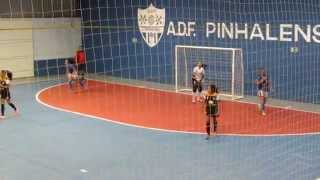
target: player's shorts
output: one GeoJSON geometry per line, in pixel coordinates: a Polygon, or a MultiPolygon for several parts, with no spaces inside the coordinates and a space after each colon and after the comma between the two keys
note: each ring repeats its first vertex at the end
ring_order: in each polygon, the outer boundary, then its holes
{"type": "Polygon", "coordinates": [[[218,116],[218,108],[216,107],[209,108],[207,105],[206,110],[207,117],[208,116],[210,117],[214,117],[218,116]]]}
{"type": "Polygon", "coordinates": [[[11,100],[10,99],[11,97],[10,92],[8,88],[3,88],[5,89],[1,89],[0,92],[1,99],[11,100]]]}
{"type": "Polygon", "coordinates": [[[202,84],[201,80],[200,82],[193,79],[192,81],[193,87],[193,92],[197,92],[195,91],[199,90],[197,91],[202,92],[202,84]]]}
{"type": "Polygon", "coordinates": [[[268,97],[268,92],[267,91],[259,90],[258,89],[257,96],[262,97],[268,97]]]}
{"type": "Polygon", "coordinates": [[[78,64],[78,72],[85,73],[86,69],[86,65],[84,64],[78,64]]]}

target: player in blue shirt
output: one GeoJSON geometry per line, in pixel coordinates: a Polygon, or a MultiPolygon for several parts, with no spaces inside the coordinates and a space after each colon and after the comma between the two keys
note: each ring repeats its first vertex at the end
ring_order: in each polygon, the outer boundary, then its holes
{"type": "Polygon", "coordinates": [[[72,88],[73,82],[77,80],[77,69],[75,61],[72,59],[67,59],[65,60],[66,70],[68,81],[68,83],[71,90],[72,88]]]}

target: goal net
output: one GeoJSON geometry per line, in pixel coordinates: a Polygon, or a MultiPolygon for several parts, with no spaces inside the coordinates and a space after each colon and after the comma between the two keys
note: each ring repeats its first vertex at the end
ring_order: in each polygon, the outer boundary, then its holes
{"type": "Polygon", "coordinates": [[[231,96],[233,99],[242,98],[244,93],[244,81],[243,58],[242,49],[234,48],[211,47],[199,46],[187,46],[177,45],[175,48],[175,87],[176,91],[187,91],[192,89],[192,72],[194,67],[200,62],[204,65],[205,71],[205,77],[203,83],[205,89],[209,84],[215,84],[219,90],[222,95],[231,96]]]}

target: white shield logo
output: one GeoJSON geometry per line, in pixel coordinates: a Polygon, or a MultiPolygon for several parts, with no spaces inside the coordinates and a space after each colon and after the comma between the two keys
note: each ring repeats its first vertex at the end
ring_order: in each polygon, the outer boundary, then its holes
{"type": "Polygon", "coordinates": [[[138,24],[140,32],[142,36],[145,41],[149,46],[149,47],[153,47],[157,45],[159,42],[163,34],[165,22],[165,9],[159,9],[153,6],[152,2],[149,7],[145,9],[138,9],[138,24]]]}

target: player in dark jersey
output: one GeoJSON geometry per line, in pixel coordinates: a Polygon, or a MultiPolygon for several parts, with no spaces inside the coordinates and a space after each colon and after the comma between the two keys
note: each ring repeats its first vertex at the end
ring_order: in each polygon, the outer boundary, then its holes
{"type": "Polygon", "coordinates": [[[207,116],[206,125],[206,129],[207,135],[206,139],[210,139],[209,138],[211,134],[211,129],[212,123],[211,123],[213,120],[213,133],[216,134],[217,130],[217,124],[218,126],[217,117],[219,116],[219,112],[218,99],[219,101],[218,94],[218,90],[216,86],[214,85],[209,85],[209,87],[204,99],[205,99],[204,104],[204,109],[205,113],[207,116]]]}
{"type": "Polygon", "coordinates": [[[270,84],[271,84],[266,71],[267,70],[261,69],[258,72],[258,76],[255,82],[257,86],[257,90],[258,90],[257,94],[259,101],[259,102],[258,106],[259,110],[264,117],[266,114],[265,110],[265,106],[267,101],[268,93],[270,89],[270,84]]]}
{"type": "Polygon", "coordinates": [[[3,119],[5,118],[5,114],[4,116],[5,110],[5,103],[6,101],[8,105],[14,109],[15,113],[17,113],[17,109],[15,105],[11,102],[11,96],[9,87],[10,85],[10,79],[12,78],[12,74],[10,71],[6,71],[2,70],[0,73],[0,93],[1,99],[0,97],[1,105],[1,113],[0,118],[3,119]]]}
{"type": "Polygon", "coordinates": [[[72,59],[67,59],[65,60],[66,70],[68,81],[69,87],[72,89],[73,82],[77,80],[77,70],[75,61],[72,59]]]}

